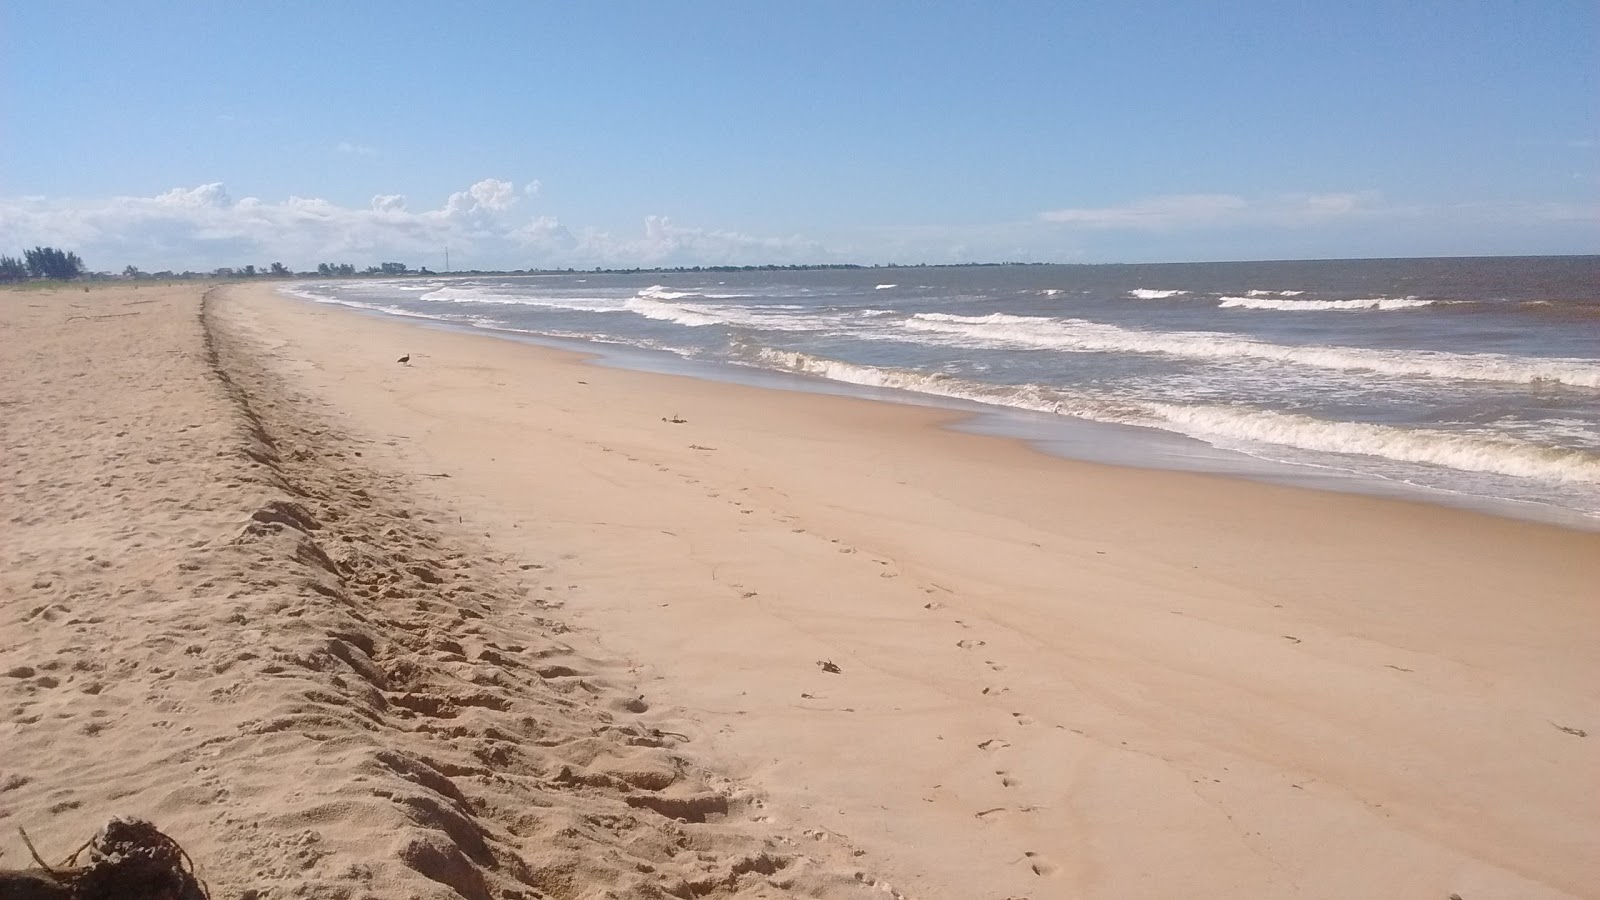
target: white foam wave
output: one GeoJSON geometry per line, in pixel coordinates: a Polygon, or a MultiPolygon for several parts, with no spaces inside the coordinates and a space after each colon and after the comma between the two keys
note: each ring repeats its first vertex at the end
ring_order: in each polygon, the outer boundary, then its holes
{"type": "Polygon", "coordinates": [[[408,310],[389,305],[339,298],[290,287],[279,287],[277,292],[318,303],[342,306],[403,317],[439,321],[456,321],[471,317],[445,314],[436,315],[408,310]]]}
{"type": "Polygon", "coordinates": [[[1437,351],[1393,351],[1333,346],[1303,346],[1276,344],[1229,333],[1140,331],[1082,320],[995,314],[979,317],[920,312],[901,324],[909,330],[942,337],[965,346],[985,348],[1033,348],[1075,352],[1122,352],[1164,354],[1192,359],[1227,361],[1246,359],[1353,372],[1372,372],[1397,376],[1517,383],[1558,383],[1586,387],[1600,387],[1600,363],[1582,358],[1537,358],[1492,354],[1460,354],[1437,351]]]}
{"type": "Polygon", "coordinates": [[[897,288],[898,284],[888,283],[874,285],[876,290],[883,290],[897,288]]]}
{"type": "Polygon", "coordinates": [[[1185,290],[1134,289],[1127,292],[1129,295],[1138,299],[1148,300],[1159,299],[1166,299],[1177,296],[1182,296],[1190,293],[1185,290]]]}
{"type": "Polygon", "coordinates": [[[277,292],[302,299],[322,303],[333,303],[337,302],[333,297],[317,293],[303,287],[278,287],[277,292]]]}
{"type": "Polygon", "coordinates": [[[1286,297],[1293,297],[1302,295],[1305,291],[1277,291],[1252,289],[1246,292],[1246,296],[1251,297],[1267,297],[1271,296],[1286,297]]]}
{"type": "Polygon", "coordinates": [[[639,291],[638,296],[649,299],[660,300],[675,300],[698,296],[697,292],[679,291],[672,291],[661,285],[654,285],[639,291]]]}
{"type": "Polygon", "coordinates": [[[1163,420],[1163,426],[1226,447],[1241,441],[1321,452],[1370,456],[1396,461],[1441,466],[1462,471],[1488,473],[1563,483],[1600,483],[1600,455],[1577,450],[1552,448],[1508,439],[1353,422],[1333,422],[1296,414],[1213,406],[1186,406],[1152,403],[1147,406],[1163,420]]]}
{"type": "MultiPolygon", "coordinates": [[[[729,319],[707,309],[691,304],[677,304],[664,301],[648,295],[649,291],[641,291],[640,294],[625,301],[624,306],[627,310],[650,319],[670,322],[689,327],[700,327],[727,324],[729,319]]],[[[684,296],[681,294],[672,294],[671,296],[684,296]]]]}
{"type": "Polygon", "coordinates": [[[1065,292],[1063,289],[1045,289],[1038,292],[1044,296],[1056,296],[1065,292]]]}
{"type": "Polygon", "coordinates": [[[548,308],[587,312],[612,312],[624,310],[624,305],[619,299],[598,297],[506,295],[461,288],[442,288],[422,295],[418,299],[430,302],[472,303],[483,304],[548,308]]]}
{"type": "Polygon", "coordinates": [[[703,327],[721,325],[772,331],[807,332],[840,328],[849,314],[837,312],[807,315],[796,314],[805,307],[791,304],[751,305],[677,302],[657,298],[669,295],[676,297],[697,296],[701,295],[658,291],[647,289],[626,300],[621,307],[647,318],[690,327],[703,327]]]}
{"type": "Polygon", "coordinates": [[[444,287],[425,293],[418,299],[435,302],[444,301],[490,302],[505,298],[482,291],[456,287],[444,287]]]}
{"type": "Polygon", "coordinates": [[[1408,297],[1400,298],[1380,297],[1345,300],[1300,300],[1259,297],[1252,291],[1249,297],[1222,297],[1218,308],[1234,308],[1288,311],[1313,311],[1396,310],[1417,308],[1432,305],[1437,301],[1408,297]]]}
{"type": "Polygon", "coordinates": [[[1062,403],[1054,390],[1036,385],[994,385],[964,380],[942,373],[931,373],[905,369],[859,365],[810,355],[801,352],[762,348],[756,355],[758,364],[765,367],[862,386],[893,389],[995,405],[1001,405],[1041,412],[1058,412],[1062,403]]]}
{"type": "Polygon", "coordinates": [[[1116,400],[1035,385],[998,385],[970,381],[940,373],[859,365],[797,352],[764,348],[756,355],[760,365],[852,384],[902,390],[1118,424],[1152,427],[1193,437],[1229,449],[1256,449],[1263,445],[1334,454],[1371,456],[1393,461],[1439,466],[1460,471],[1498,474],[1558,483],[1600,483],[1600,454],[1547,447],[1510,439],[1352,422],[1327,421],[1301,415],[1209,405],[1192,406],[1136,400],[1116,400]]]}

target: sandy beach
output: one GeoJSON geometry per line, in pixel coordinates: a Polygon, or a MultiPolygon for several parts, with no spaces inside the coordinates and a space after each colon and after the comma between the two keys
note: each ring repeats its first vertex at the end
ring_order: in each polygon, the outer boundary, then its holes
{"type": "MultiPolygon", "coordinates": [[[[0,820],[25,829],[46,858],[65,856],[113,813],[148,817],[184,844],[219,897],[706,897],[1106,898],[1593,897],[1599,884],[1600,535],[1408,502],[1060,460],[1016,441],[949,430],[954,412],[612,369],[570,353],[305,303],[250,286],[149,288],[0,294],[0,553],[0,820]]],[[[6,838],[0,866],[24,867],[27,849],[6,838]]]]}

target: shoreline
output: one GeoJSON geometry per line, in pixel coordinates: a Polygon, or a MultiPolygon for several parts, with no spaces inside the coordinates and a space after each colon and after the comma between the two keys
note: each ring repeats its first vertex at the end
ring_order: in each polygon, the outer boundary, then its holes
{"type": "Polygon", "coordinates": [[[946,428],[1026,442],[1041,452],[1066,460],[1139,470],[1188,473],[1311,490],[1397,500],[1588,532],[1600,532],[1600,516],[1576,508],[1531,500],[1519,500],[1417,484],[1352,469],[1283,461],[1238,450],[1221,448],[1195,437],[1148,426],[1119,424],[990,405],[962,399],[893,388],[868,386],[804,375],[685,358],[668,351],[544,335],[510,328],[474,326],[421,315],[407,315],[335,301],[318,300],[290,291],[291,285],[270,288],[289,302],[338,307],[362,315],[450,333],[479,336],[584,356],[595,365],[773,390],[855,398],[898,405],[954,411],[961,417],[946,423],[946,428]]]}
{"type": "Polygon", "coordinates": [[[573,622],[631,665],[652,694],[697,723],[724,769],[766,788],[770,813],[818,835],[844,834],[912,897],[960,897],[1071,891],[1092,896],[1349,896],[1407,892],[1579,897],[1600,875],[1583,851],[1600,831],[1581,798],[1600,790],[1581,735],[1600,719],[1592,585],[1600,582],[1600,536],[1429,504],[1058,459],[1017,441],[949,429],[949,412],[835,396],[797,394],[587,365],[573,355],[231,288],[223,304],[227,324],[352,434],[367,434],[375,465],[432,477],[419,487],[508,555],[539,561],[573,622]]]}

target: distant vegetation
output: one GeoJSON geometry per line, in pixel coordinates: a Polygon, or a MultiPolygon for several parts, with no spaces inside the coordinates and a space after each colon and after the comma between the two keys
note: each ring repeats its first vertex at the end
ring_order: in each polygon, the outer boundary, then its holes
{"type": "MultiPolygon", "coordinates": [[[[146,272],[133,265],[126,265],[119,275],[112,272],[85,272],[82,260],[74,253],[50,247],[36,247],[23,253],[23,257],[0,256],[0,284],[36,279],[67,280],[83,277],[93,280],[140,280],[338,278],[422,276],[439,275],[425,267],[413,269],[403,262],[386,262],[360,269],[349,263],[320,262],[314,271],[295,272],[279,261],[263,266],[219,267],[208,272],[167,270],[146,272]]],[[[679,266],[644,268],[535,268],[511,270],[457,270],[446,274],[470,276],[587,273],[606,274],[685,273],[721,273],[919,268],[926,264],[905,265],[893,264],[868,266],[849,263],[824,264],[679,266]]],[[[1030,263],[968,263],[963,266],[1034,265],[1030,263]]]]}
{"type": "Polygon", "coordinates": [[[9,256],[0,256],[0,282],[19,282],[30,278],[39,279],[68,280],[79,277],[83,272],[83,263],[76,253],[61,250],[56,248],[35,246],[32,250],[25,250],[21,259],[9,256]]]}

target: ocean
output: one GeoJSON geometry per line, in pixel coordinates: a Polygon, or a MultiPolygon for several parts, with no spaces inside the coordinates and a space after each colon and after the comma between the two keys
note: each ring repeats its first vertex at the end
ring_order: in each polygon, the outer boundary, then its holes
{"type": "Polygon", "coordinates": [[[1600,256],[1125,265],[1030,265],[614,274],[592,273],[312,281],[283,289],[305,299],[594,349],[618,364],[989,411],[974,427],[1031,438],[1054,452],[1103,461],[1231,473],[1337,489],[1409,496],[1588,528],[1600,528],[1600,256]]]}

